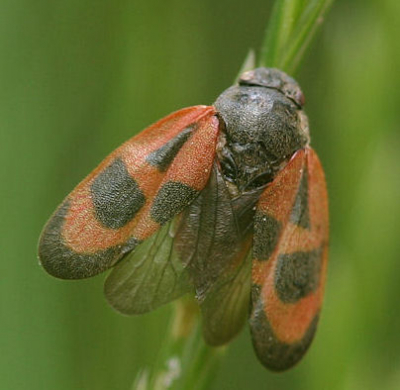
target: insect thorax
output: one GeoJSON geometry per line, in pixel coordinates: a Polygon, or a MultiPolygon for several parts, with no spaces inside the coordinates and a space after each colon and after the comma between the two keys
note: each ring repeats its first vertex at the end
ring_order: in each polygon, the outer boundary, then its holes
{"type": "Polygon", "coordinates": [[[296,151],[308,144],[309,140],[308,120],[302,108],[305,100],[297,82],[280,70],[268,68],[259,68],[242,74],[238,84],[229,88],[220,95],[215,103],[221,122],[221,130],[217,147],[217,154],[221,169],[226,180],[234,184],[237,188],[241,192],[261,187],[273,180],[274,176],[296,151]]]}

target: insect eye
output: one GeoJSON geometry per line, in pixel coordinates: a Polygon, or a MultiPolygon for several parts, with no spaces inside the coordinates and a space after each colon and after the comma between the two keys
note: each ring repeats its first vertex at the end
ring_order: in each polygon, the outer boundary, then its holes
{"type": "Polygon", "coordinates": [[[299,91],[301,92],[298,93],[297,100],[300,104],[302,108],[305,104],[305,94],[304,96],[303,92],[299,91]]]}

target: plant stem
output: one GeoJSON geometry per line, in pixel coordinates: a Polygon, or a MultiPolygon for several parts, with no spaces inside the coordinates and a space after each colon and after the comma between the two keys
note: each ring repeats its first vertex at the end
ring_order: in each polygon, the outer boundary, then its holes
{"type": "Polygon", "coordinates": [[[291,74],[296,71],[306,50],[320,25],[322,24],[323,18],[333,2],[333,0],[277,0],[274,6],[262,48],[259,64],[260,66],[277,67],[291,74]]]}
{"type": "Polygon", "coordinates": [[[151,369],[140,372],[131,390],[164,390],[168,389],[181,390],[189,389],[198,390],[207,389],[215,375],[225,348],[214,348],[206,345],[203,340],[198,318],[200,313],[194,300],[182,299],[176,303],[174,316],[163,347],[160,351],[158,358],[155,364],[151,369]]]}
{"type": "Polygon", "coordinates": [[[282,56],[289,38],[297,19],[299,13],[302,7],[303,0],[277,0],[274,5],[268,27],[266,31],[265,38],[261,51],[261,57],[263,59],[261,66],[269,66],[267,67],[277,66],[279,60],[282,56]]]}

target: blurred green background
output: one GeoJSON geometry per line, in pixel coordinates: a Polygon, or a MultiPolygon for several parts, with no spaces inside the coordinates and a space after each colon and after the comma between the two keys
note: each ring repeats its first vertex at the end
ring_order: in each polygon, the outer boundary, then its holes
{"type": "MultiPolygon", "coordinates": [[[[60,201],[106,154],[137,132],[168,113],[183,107],[198,104],[211,104],[220,92],[232,83],[249,48],[259,48],[270,11],[271,1],[249,0],[245,1],[131,0],[1,0],[0,7],[0,169],[1,174],[0,239],[0,390],[128,389],[140,368],[153,362],[165,333],[165,325],[171,310],[169,306],[141,317],[122,317],[107,306],[102,295],[103,275],[81,282],[63,282],[50,277],[39,267],[36,255],[37,240],[44,223],[60,201]]],[[[398,160],[400,145],[400,50],[400,2],[396,0],[337,0],[296,76],[306,96],[314,147],[318,152],[325,168],[329,187],[331,218],[331,257],[324,310],[316,338],[306,358],[293,370],[282,374],[269,373],[258,362],[253,352],[247,328],[231,345],[212,389],[400,389],[400,173],[398,160]]]]}

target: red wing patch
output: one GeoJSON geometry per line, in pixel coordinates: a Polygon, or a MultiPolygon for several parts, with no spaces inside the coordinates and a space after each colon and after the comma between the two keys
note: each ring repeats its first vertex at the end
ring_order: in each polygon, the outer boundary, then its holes
{"type": "Polygon", "coordinates": [[[326,185],[323,171],[317,156],[310,147],[297,152],[287,165],[264,191],[260,198],[255,215],[252,280],[251,308],[250,323],[254,347],[259,358],[266,367],[275,370],[285,370],[297,363],[306,351],[312,340],[317,324],[323,296],[328,254],[328,211],[326,185]]]}
{"type": "Polygon", "coordinates": [[[57,277],[68,279],[86,278],[97,274],[112,266],[141,242],[149,237],[193,201],[206,184],[210,174],[215,154],[215,148],[219,125],[214,108],[207,106],[196,106],[178,111],[159,121],[128,141],[112,153],[71,192],[49,220],[42,233],[39,244],[39,256],[41,263],[48,272],[57,277]]]}

